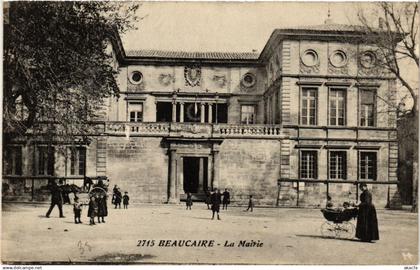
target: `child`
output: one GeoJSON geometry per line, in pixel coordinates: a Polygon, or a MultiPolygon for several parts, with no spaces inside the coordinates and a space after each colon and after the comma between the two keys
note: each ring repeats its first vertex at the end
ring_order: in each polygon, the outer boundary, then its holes
{"type": "Polygon", "coordinates": [[[125,192],[125,195],[123,197],[123,207],[124,209],[128,209],[129,199],[128,192],[125,192]]]}
{"type": "Polygon", "coordinates": [[[250,212],[253,212],[253,208],[254,204],[253,202],[252,195],[250,195],[249,198],[248,207],[246,211],[248,211],[250,208],[250,212]]]}
{"type": "Polygon", "coordinates": [[[95,225],[94,217],[98,215],[98,203],[97,203],[95,195],[92,195],[90,198],[88,212],[88,216],[90,219],[90,225],[95,225]]]}
{"type": "Polygon", "coordinates": [[[81,217],[82,206],[83,204],[79,202],[79,198],[76,196],[74,199],[73,209],[74,213],[74,216],[75,224],[82,223],[80,219],[81,217]]]}
{"type": "Polygon", "coordinates": [[[101,220],[99,219],[102,219],[102,223],[105,223],[104,217],[107,216],[107,208],[106,195],[100,194],[99,193],[98,204],[98,223],[101,223],[101,220]]]}
{"type": "Polygon", "coordinates": [[[186,203],[186,210],[189,210],[187,209],[191,210],[191,207],[193,203],[192,202],[192,198],[191,193],[188,192],[187,194],[186,203]]]}
{"type": "Polygon", "coordinates": [[[332,203],[332,198],[328,195],[327,194],[327,199],[326,208],[333,208],[334,206],[333,201],[332,203]]]}

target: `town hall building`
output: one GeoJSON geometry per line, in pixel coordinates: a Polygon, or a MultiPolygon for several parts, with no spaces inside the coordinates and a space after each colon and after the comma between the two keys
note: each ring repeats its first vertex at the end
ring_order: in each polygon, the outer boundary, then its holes
{"type": "Polygon", "coordinates": [[[45,145],[21,141],[5,146],[3,179],[10,187],[3,195],[3,200],[43,199],[41,187],[47,183],[41,177],[49,175],[66,178],[68,182],[82,184],[84,177],[108,176],[111,184],[129,192],[132,203],[178,203],[184,199],[187,192],[192,193],[195,200],[202,200],[206,190],[218,189],[230,191],[232,204],[245,205],[250,194],[255,198],[256,206],[289,206],[324,207],[328,194],[335,202],[356,201],[359,193],[357,183],[366,181],[373,194],[376,206],[380,208],[399,206],[397,183],[398,146],[396,135],[396,78],[377,67],[379,57],[374,46],[363,43],[363,28],[347,25],[327,23],[317,26],[275,29],[261,53],[193,52],[146,50],[125,51],[119,38],[114,39],[112,52],[114,56],[120,95],[105,100],[100,132],[92,136],[91,143],[72,151],[71,158],[63,158],[57,151],[52,158],[45,150],[45,145]]]}

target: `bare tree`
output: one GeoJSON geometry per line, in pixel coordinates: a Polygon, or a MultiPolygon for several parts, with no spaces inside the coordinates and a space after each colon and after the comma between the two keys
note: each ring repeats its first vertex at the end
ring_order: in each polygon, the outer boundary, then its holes
{"type": "Polygon", "coordinates": [[[408,91],[413,103],[412,107],[400,106],[396,107],[397,115],[403,118],[404,123],[410,123],[403,130],[399,130],[398,135],[399,144],[409,144],[414,150],[412,157],[413,173],[412,183],[413,191],[412,211],[417,211],[417,184],[418,178],[417,174],[418,158],[418,120],[418,84],[419,64],[419,43],[418,39],[419,21],[419,11],[417,2],[380,2],[375,4],[377,8],[375,12],[367,14],[364,10],[359,10],[358,15],[359,20],[366,32],[363,42],[376,45],[378,55],[377,64],[379,68],[395,76],[401,87],[400,91],[404,89],[408,91]]]}

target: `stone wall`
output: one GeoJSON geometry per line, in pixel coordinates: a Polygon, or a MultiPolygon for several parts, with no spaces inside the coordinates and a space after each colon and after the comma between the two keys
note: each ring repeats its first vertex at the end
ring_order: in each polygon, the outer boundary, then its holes
{"type": "Polygon", "coordinates": [[[162,138],[148,137],[150,138],[134,137],[130,137],[128,141],[125,137],[108,137],[107,142],[107,175],[110,179],[112,185],[118,185],[122,192],[128,191],[131,203],[151,202],[162,203],[167,201],[168,177],[168,160],[167,149],[161,146],[162,138]]]}
{"type": "Polygon", "coordinates": [[[277,181],[279,177],[280,163],[280,142],[276,140],[231,139],[223,142],[220,148],[220,174],[219,187],[222,189],[226,188],[230,189],[233,204],[245,205],[248,201],[249,195],[253,195],[257,205],[276,205],[277,193],[277,181]]]}

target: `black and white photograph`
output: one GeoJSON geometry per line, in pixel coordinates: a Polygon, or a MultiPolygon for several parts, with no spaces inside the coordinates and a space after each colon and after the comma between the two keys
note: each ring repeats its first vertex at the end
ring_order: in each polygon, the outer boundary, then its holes
{"type": "Polygon", "coordinates": [[[418,172],[419,2],[285,2],[197,1],[191,2],[137,1],[6,1],[2,3],[2,111],[1,262],[5,270],[34,264],[36,269],[54,266],[198,265],[357,266],[385,265],[414,270],[418,264],[418,172]]]}

